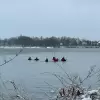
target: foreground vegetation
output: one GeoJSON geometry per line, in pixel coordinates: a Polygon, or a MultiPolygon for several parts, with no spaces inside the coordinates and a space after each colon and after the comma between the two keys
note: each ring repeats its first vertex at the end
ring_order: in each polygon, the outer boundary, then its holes
{"type": "MultiPolygon", "coordinates": [[[[51,90],[52,88],[52,94],[48,93],[49,92],[42,91],[46,96],[47,98],[43,100],[100,100],[100,88],[96,89],[97,90],[92,90],[92,88],[91,87],[85,88],[84,87],[84,82],[88,80],[90,78],[95,75],[98,75],[100,72],[100,70],[95,70],[96,66],[94,66],[90,67],[90,71],[89,69],[87,76],[83,79],[79,77],[81,76],[75,75],[73,76],[68,74],[59,64],[58,67],[61,68],[61,71],[62,69],[66,77],[62,77],[61,75],[57,75],[56,73],[51,73],[53,76],[57,78],[62,85],[62,87],[61,88],[53,87],[54,86],[50,84],[46,82],[46,83],[50,88],[51,90]]],[[[1,86],[0,93],[0,100],[34,100],[35,96],[34,96],[26,91],[22,86],[20,87],[13,81],[3,81],[2,77],[0,77],[0,88],[1,86]],[[11,89],[8,88],[10,88],[8,84],[11,84],[11,89]]],[[[48,72],[42,74],[47,74],[47,73],[51,74],[48,72]]]]}

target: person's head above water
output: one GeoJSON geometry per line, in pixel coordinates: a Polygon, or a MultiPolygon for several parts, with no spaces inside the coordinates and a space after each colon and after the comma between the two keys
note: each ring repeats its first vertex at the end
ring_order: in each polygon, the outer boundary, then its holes
{"type": "Polygon", "coordinates": [[[36,56],[35,60],[39,60],[38,56],[37,58],[36,56]]]}
{"type": "Polygon", "coordinates": [[[30,58],[29,56],[28,60],[32,60],[31,56],[30,58]]]}

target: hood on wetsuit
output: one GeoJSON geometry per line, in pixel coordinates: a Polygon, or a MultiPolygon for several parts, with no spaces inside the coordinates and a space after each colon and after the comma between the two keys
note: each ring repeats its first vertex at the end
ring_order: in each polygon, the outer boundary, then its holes
{"type": "Polygon", "coordinates": [[[38,61],[39,59],[37,57],[33,60],[38,61]]]}
{"type": "Polygon", "coordinates": [[[33,59],[31,58],[30,56],[28,59],[29,61],[33,59]]]}
{"type": "Polygon", "coordinates": [[[62,61],[66,61],[66,59],[64,57],[60,60],[62,61]]]}
{"type": "Polygon", "coordinates": [[[48,58],[47,59],[46,57],[45,62],[48,62],[48,58]]]}

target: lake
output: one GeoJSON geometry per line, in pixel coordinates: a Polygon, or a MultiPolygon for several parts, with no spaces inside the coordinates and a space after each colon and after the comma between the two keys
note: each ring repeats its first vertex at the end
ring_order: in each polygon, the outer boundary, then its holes
{"type": "MultiPolygon", "coordinates": [[[[52,90],[49,85],[46,84],[46,82],[53,86],[58,88],[61,87],[61,83],[60,82],[56,77],[51,74],[54,73],[61,75],[64,75],[64,71],[58,66],[62,66],[62,67],[67,73],[72,74],[77,74],[81,76],[83,78],[86,76],[90,67],[91,66],[96,65],[97,68],[100,68],[100,50],[98,47],[97,49],[95,48],[89,49],[91,48],[72,48],[74,49],[68,48],[60,48],[62,49],[54,48],[49,49],[41,48],[36,48],[38,49],[30,48],[24,48],[23,52],[11,62],[5,65],[0,67],[0,72],[3,80],[13,80],[17,83],[16,84],[23,86],[28,92],[34,96],[37,100],[45,98],[45,93],[43,92],[48,92],[51,90],[52,90]],[[59,58],[63,57],[63,56],[67,58],[69,60],[65,63],[59,62],[60,63],[55,63],[51,62],[45,63],[44,61],[47,56],[50,61],[54,55],[55,56],[59,58]],[[32,58],[39,57],[41,61],[37,62],[32,61],[30,62],[27,60],[30,55],[32,58]]],[[[8,59],[14,56],[19,50],[20,49],[7,49],[1,48],[0,51],[0,64],[3,63],[4,59],[8,59]]],[[[83,83],[86,85],[84,86],[92,85],[92,87],[97,87],[96,81],[97,81],[96,77],[94,77],[83,83]]]]}

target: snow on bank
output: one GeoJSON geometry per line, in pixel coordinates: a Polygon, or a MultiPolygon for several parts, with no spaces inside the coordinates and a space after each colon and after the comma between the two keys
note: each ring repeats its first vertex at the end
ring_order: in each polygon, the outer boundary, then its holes
{"type": "Polygon", "coordinates": [[[92,90],[87,92],[90,94],[97,93],[98,93],[98,90],[92,90]]]}
{"type": "Polygon", "coordinates": [[[81,100],[93,100],[89,97],[88,98],[84,98],[81,100]]]}
{"type": "MultiPolygon", "coordinates": [[[[57,97],[54,97],[56,98],[51,100],[100,100],[100,89],[96,89],[98,90],[85,91],[83,91],[85,92],[79,95],[76,95],[76,93],[74,91],[75,95],[73,95],[73,96],[69,94],[70,95],[66,95],[66,92],[65,95],[59,97],[59,94],[57,94],[57,97]]],[[[60,91],[59,90],[59,92],[60,92],[60,91]]],[[[63,92],[64,92],[64,91],[63,90],[63,92]]]]}
{"type": "Polygon", "coordinates": [[[87,91],[86,94],[82,95],[81,98],[83,98],[79,100],[100,100],[100,89],[97,90],[95,90],[87,91]]]}
{"type": "MultiPolygon", "coordinates": [[[[16,48],[20,49],[18,48],[24,48],[20,46],[10,46],[12,47],[8,46],[0,46],[0,48],[11,49],[18,49],[16,48]]],[[[26,48],[46,48],[44,47],[39,47],[36,46],[32,47],[23,47],[26,48]]],[[[52,49],[54,47],[45,47],[48,49],[52,49]]]]}
{"type": "Polygon", "coordinates": [[[0,46],[1,50],[2,48],[7,49],[17,49],[18,48],[19,49],[23,47],[16,47],[12,46],[14,47],[4,46],[0,46]]]}

